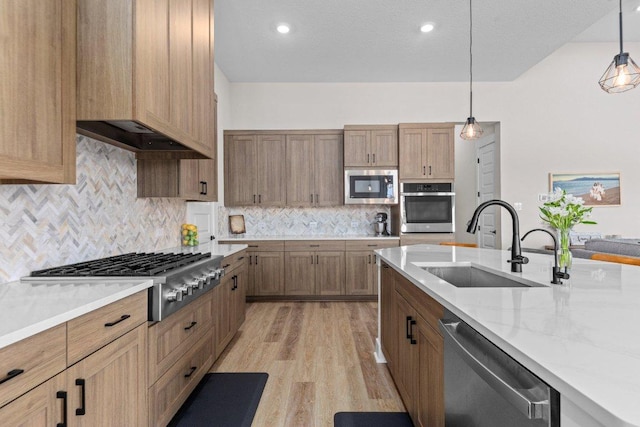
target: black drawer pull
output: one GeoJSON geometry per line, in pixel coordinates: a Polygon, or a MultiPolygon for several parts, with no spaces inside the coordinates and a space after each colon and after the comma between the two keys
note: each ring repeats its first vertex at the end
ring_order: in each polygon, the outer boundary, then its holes
{"type": "Polygon", "coordinates": [[[410,344],[415,345],[413,344],[417,344],[417,342],[414,338],[413,333],[413,326],[417,324],[416,320],[411,320],[409,324],[410,330],[410,335],[409,340],[410,338],[410,344]]]}
{"type": "Polygon", "coordinates": [[[410,316],[406,316],[406,339],[411,339],[410,324],[411,320],[412,322],[412,317],[410,316]]]}
{"type": "Polygon", "coordinates": [[[62,422],[56,424],[56,427],[67,427],[67,392],[63,391],[57,391],[56,396],[57,399],[62,399],[63,401],[62,403],[63,407],[62,416],[63,414],[62,422]]]}
{"type": "Polygon", "coordinates": [[[375,244],[369,244],[366,246],[371,247],[376,247],[379,245],[375,244]]]}
{"type": "Polygon", "coordinates": [[[231,264],[225,264],[227,265],[222,265],[224,266],[221,268],[226,269],[229,267],[230,267],[231,264]]]}
{"type": "Polygon", "coordinates": [[[320,247],[320,245],[318,244],[311,244],[310,247],[320,247]]]}
{"type": "Polygon", "coordinates": [[[105,327],[110,327],[114,326],[119,323],[131,317],[130,315],[126,314],[123,315],[119,318],[121,319],[115,320],[117,321],[109,322],[104,324],[105,327]]]}
{"type": "Polygon", "coordinates": [[[192,321],[189,326],[185,327],[184,328],[185,332],[187,330],[189,330],[194,327],[197,323],[196,321],[192,321]]]}
{"type": "Polygon", "coordinates": [[[75,410],[77,416],[85,415],[86,411],[85,386],[85,380],[83,379],[76,379],[75,381],[75,385],[81,387],[81,407],[76,409],[76,412],[75,410]]]}
{"type": "Polygon", "coordinates": [[[259,245],[248,245],[248,247],[255,248],[259,247],[259,245]]]}
{"type": "Polygon", "coordinates": [[[197,367],[191,367],[189,373],[184,375],[185,378],[189,378],[197,369],[197,367]]]}
{"type": "Polygon", "coordinates": [[[242,256],[238,258],[238,261],[245,259],[245,258],[246,257],[242,256]]]}
{"type": "Polygon", "coordinates": [[[2,384],[16,377],[24,372],[24,370],[22,369],[14,369],[8,372],[6,377],[0,380],[0,384],[2,384]]]}

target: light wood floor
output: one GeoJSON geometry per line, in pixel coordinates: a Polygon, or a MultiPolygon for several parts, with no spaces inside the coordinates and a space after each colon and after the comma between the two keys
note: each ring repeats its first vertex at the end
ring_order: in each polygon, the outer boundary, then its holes
{"type": "Polygon", "coordinates": [[[269,377],[253,423],[254,427],[279,426],[332,427],[334,413],[342,411],[401,411],[405,410],[385,364],[377,364],[373,356],[375,337],[377,333],[377,302],[258,302],[248,304],[246,320],[234,339],[212,368],[212,372],[267,372],[269,377]]]}

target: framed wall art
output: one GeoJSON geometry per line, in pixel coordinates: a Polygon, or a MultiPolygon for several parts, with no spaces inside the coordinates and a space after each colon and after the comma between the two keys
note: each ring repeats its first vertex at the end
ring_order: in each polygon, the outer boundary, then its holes
{"type": "Polygon", "coordinates": [[[557,188],[563,189],[566,193],[578,197],[582,197],[585,202],[585,206],[618,206],[621,204],[620,179],[620,173],[549,173],[550,192],[557,188]]]}

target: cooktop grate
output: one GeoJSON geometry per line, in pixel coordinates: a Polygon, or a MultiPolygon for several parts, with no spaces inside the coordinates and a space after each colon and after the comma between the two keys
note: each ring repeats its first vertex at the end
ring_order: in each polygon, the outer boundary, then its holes
{"type": "Polygon", "coordinates": [[[117,276],[155,276],[211,257],[211,253],[180,254],[166,253],[129,253],[125,254],[40,270],[30,272],[30,277],[52,277],[117,276]]]}

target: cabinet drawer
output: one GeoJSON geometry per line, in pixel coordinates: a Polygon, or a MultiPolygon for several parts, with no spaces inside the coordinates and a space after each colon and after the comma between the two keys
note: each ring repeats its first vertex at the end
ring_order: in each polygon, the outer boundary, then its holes
{"type": "Polygon", "coordinates": [[[0,407],[62,371],[66,368],[66,328],[63,324],[13,344],[0,350],[0,382],[0,407]]]}
{"type": "Polygon", "coordinates": [[[396,291],[403,296],[406,300],[411,302],[411,304],[415,309],[435,330],[439,330],[438,324],[438,320],[442,318],[444,313],[443,308],[437,301],[415,286],[415,285],[399,274],[396,273],[396,291]]]}
{"type": "Polygon", "coordinates": [[[341,240],[307,241],[285,241],[285,251],[345,251],[345,241],[341,240]]]}
{"type": "Polygon", "coordinates": [[[373,239],[369,240],[346,240],[346,251],[356,251],[373,250],[385,248],[395,247],[399,247],[399,240],[392,239],[379,240],[381,239],[373,239]]]}
{"type": "Polygon", "coordinates": [[[148,314],[147,310],[148,292],[145,290],[91,312],[67,322],[68,341],[67,346],[67,364],[71,365],[143,323],[147,321],[148,314]]]}
{"type": "Polygon", "coordinates": [[[221,264],[225,271],[225,275],[230,273],[237,268],[245,264],[247,260],[246,250],[242,250],[242,251],[226,257],[223,259],[221,264]]]}
{"type": "Polygon", "coordinates": [[[197,340],[213,328],[212,291],[208,291],[206,296],[201,297],[166,319],[153,325],[148,329],[149,361],[149,385],[153,384],[162,375],[179,359],[190,349],[197,340]]]}
{"type": "Polygon", "coordinates": [[[150,426],[164,426],[168,423],[212,365],[213,361],[213,333],[209,332],[198,341],[185,356],[177,362],[149,389],[149,420],[150,426]]]}
{"type": "Polygon", "coordinates": [[[256,241],[234,240],[220,240],[220,243],[229,244],[238,244],[240,243],[248,245],[247,251],[255,252],[266,251],[284,251],[284,241],[280,240],[268,241],[256,241]]]}

